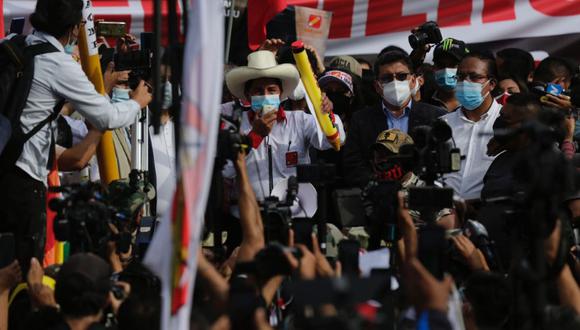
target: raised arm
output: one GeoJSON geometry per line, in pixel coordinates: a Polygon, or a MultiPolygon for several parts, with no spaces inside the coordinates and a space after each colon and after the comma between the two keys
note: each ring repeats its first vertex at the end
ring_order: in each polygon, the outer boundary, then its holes
{"type": "Polygon", "coordinates": [[[256,253],[263,248],[265,244],[263,224],[259,208],[255,194],[250,183],[246,167],[245,158],[244,154],[240,153],[235,163],[239,193],[240,222],[242,230],[242,240],[238,255],[238,262],[252,261],[256,253]]]}

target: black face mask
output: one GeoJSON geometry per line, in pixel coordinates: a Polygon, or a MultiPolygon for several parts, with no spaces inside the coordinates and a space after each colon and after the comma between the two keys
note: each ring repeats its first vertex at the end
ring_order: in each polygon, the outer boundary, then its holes
{"type": "Polygon", "coordinates": [[[333,105],[333,112],[338,115],[342,115],[346,113],[350,110],[351,101],[351,97],[346,96],[342,93],[336,93],[332,92],[334,93],[328,93],[326,94],[330,101],[332,101],[333,105]]]}

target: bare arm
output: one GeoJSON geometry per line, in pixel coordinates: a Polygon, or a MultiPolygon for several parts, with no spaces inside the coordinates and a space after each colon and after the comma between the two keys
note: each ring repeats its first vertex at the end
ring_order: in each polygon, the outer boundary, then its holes
{"type": "Polygon", "coordinates": [[[577,284],[568,265],[566,264],[558,276],[557,275],[556,282],[558,291],[558,295],[560,300],[560,304],[572,308],[576,313],[580,315],[580,289],[577,284]]]}
{"type": "Polygon", "coordinates": [[[263,224],[258,204],[247,173],[244,154],[240,153],[235,163],[237,174],[237,181],[240,194],[239,198],[240,222],[242,229],[242,240],[238,256],[238,262],[252,261],[257,252],[263,248],[265,244],[263,230],[263,224]]]}
{"type": "Polygon", "coordinates": [[[226,307],[229,289],[229,285],[225,279],[205,257],[200,248],[198,255],[198,272],[199,276],[205,280],[208,285],[208,289],[211,293],[214,301],[214,306],[221,309],[226,307]]]}
{"type": "Polygon", "coordinates": [[[59,154],[57,153],[59,170],[66,171],[77,171],[83,169],[88,163],[94,154],[96,153],[97,147],[100,142],[103,133],[95,128],[91,127],[83,140],[70,148],[63,151],[59,154]]]}

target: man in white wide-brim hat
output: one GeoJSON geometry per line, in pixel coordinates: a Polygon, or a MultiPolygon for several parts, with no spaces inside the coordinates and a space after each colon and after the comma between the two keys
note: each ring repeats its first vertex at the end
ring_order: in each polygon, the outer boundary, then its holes
{"type": "MultiPolygon", "coordinates": [[[[280,103],[291,95],[298,85],[300,80],[299,73],[293,64],[277,64],[274,54],[269,51],[257,51],[248,55],[248,65],[244,67],[239,67],[228,72],[225,78],[227,86],[231,93],[242,102],[251,104],[251,110],[243,113],[240,130],[242,134],[247,134],[251,139],[253,148],[248,154],[246,160],[250,180],[258,200],[262,200],[270,195],[273,188],[280,181],[296,174],[296,166],[300,164],[310,164],[310,159],[308,151],[311,146],[320,150],[324,150],[332,148],[324,136],[317,133],[317,127],[314,116],[301,111],[287,111],[280,107],[280,103]]],[[[345,132],[340,118],[332,113],[332,103],[324,96],[322,107],[323,112],[329,115],[339,130],[342,145],[345,140],[345,132]]],[[[224,177],[233,176],[233,169],[225,168],[224,177]]]]}

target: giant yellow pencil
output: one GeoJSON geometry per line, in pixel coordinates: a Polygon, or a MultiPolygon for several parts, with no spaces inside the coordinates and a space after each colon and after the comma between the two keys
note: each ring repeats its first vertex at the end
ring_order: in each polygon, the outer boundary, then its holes
{"type": "Polygon", "coordinates": [[[313,105],[314,109],[315,115],[327,139],[334,149],[338,151],[340,150],[340,137],[338,129],[332,122],[329,115],[323,114],[321,109],[322,103],[322,94],[317,82],[309,61],[302,41],[298,40],[292,44],[293,55],[305,89],[313,105]]]}
{"type": "MultiPolygon", "coordinates": [[[[98,51],[96,37],[96,29],[95,29],[93,12],[90,0],[83,0],[83,22],[79,36],[79,40],[78,44],[82,67],[88,78],[94,85],[98,93],[105,94],[105,90],[98,51]]],[[[113,181],[119,179],[119,173],[112,135],[111,131],[106,131],[102,137],[97,152],[101,182],[108,184],[113,181]]]]}

